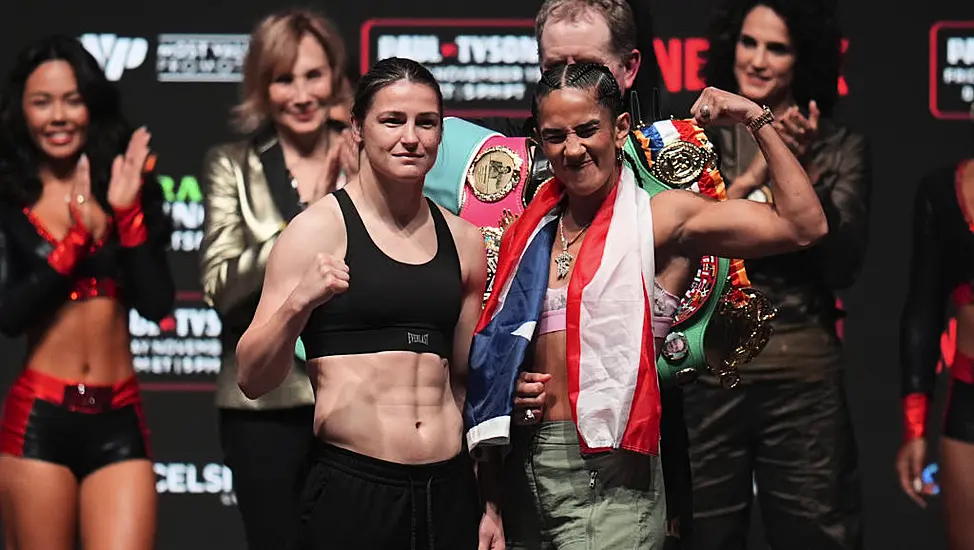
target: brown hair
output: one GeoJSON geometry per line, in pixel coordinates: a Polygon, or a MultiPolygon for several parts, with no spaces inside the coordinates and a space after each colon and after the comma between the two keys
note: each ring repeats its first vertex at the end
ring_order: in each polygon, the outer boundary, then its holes
{"type": "Polygon", "coordinates": [[[242,133],[252,133],[267,123],[269,107],[268,89],[276,72],[281,66],[291,67],[297,56],[300,41],[307,33],[319,41],[331,67],[332,89],[336,95],[342,92],[346,69],[346,51],[341,35],[329,19],[315,12],[305,9],[290,9],[269,15],[259,22],[251,34],[250,41],[244,64],[244,72],[241,103],[232,110],[233,125],[242,133]]]}
{"type": "Polygon", "coordinates": [[[545,0],[536,17],[535,28],[536,38],[540,50],[543,31],[546,24],[550,21],[576,21],[589,12],[594,12],[604,19],[610,31],[610,40],[612,49],[624,62],[628,60],[632,52],[637,46],[637,30],[632,9],[626,0],[545,0]]]}

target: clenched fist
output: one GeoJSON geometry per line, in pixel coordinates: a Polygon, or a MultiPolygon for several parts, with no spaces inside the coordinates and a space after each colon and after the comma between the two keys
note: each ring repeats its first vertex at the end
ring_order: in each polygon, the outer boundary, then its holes
{"type": "Polygon", "coordinates": [[[763,113],[763,109],[752,101],[744,97],[712,87],[706,87],[689,111],[697,124],[704,127],[708,126],[733,124],[737,123],[746,124],[763,113]]]}
{"type": "Polygon", "coordinates": [[[518,378],[513,405],[512,421],[518,425],[530,425],[540,423],[542,418],[547,397],[545,393],[545,383],[552,379],[550,374],[522,371],[518,378]]]}
{"type": "Polygon", "coordinates": [[[334,296],[347,290],[349,283],[349,269],[343,260],[324,253],[318,253],[312,262],[307,271],[294,291],[293,295],[303,307],[312,309],[328,301],[334,296]]]}

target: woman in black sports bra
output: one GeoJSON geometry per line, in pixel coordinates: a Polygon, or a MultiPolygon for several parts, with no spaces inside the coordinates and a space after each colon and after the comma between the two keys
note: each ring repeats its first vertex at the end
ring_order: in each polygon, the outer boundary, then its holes
{"type": "Polygon", "coordinates": [[[171,226],[163,212],[161,186],[144,170],[149,152],[149,134],[143,127],[131,134],[120,110],[119,94],[75,37],[56,36],[42,39],[23,50],[7,80],[0,111],[0,330],[10,337],[27,337],[25,367],[6,395],[0,432],[0,506],[8,548],[64,550],[74,548],[78,531],[85,548],[144,550],[154,547],[156,512],[155,480],[138,384],[133,370],[128,324],[130,309],[155,322],[170,312],[175,294],[164,247],[170,240],[171,226]]]}
{"type": "Polygon", "coordinates": [[[301,335],[316,396],[314,429],[319,441],[316,460],[305,485],[298,548],[466,550],[477,548],[481,510],[472,463],[462,448],[462,411],[470,340],[481,310],[486,274],[484,240],[478,229],[423,198],[423,181],[434,163],[442,134],[442,97],[434,77],[412,60],[394,58],[380,61],[360,81],[352,109],[353,134],[361,152],[359,177],[294,218],[283,232],[270,255],[258,310],[237,348],[239,386],[252,399],[274,389],[287,374],[296,339],[301,335]]]}

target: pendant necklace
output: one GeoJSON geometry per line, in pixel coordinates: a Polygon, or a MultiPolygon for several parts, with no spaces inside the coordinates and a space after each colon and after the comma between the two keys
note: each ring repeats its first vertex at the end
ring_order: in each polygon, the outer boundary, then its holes
{"type": "Polygon", "coordinates": [[[564,216],[564,212],[559,219],[559,233],[562,247],[562,251],[555,256],[555,262],[557,269],[557,276],[558,280],[564,279],[567,275],[571,267],[574,257],[568,250],[585,232],[590,224],[586,224],[571,241],[566,239],[563,222],[564,216]]]}
{"type": "Polygon", "coordinates": [[[299,209],[303,211],[308,207],[308,203],[301,199],[298,182],[297,180],[291,172],[290,169],[286,169],[286,177],[289,181],[292,189],[294,193],[297,198],[297,205],[299,209]]]}

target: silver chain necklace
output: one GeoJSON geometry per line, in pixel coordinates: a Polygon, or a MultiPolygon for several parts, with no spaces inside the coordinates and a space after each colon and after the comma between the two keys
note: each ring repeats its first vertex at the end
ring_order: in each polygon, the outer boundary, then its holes
{"type": "Polygon", "coordinates": [[[588,228],[589,223],[582,227],[578,234],[569,241],[565,235],[563,220],[564,220],[564,211],[559,218],[559,234],[563,251],[556,255],[555,260],[557,271],[557,276],[558,280],[564,279],[567,275],[575,258],[569,249],[574,243],[578,241],[588,228]]]}

